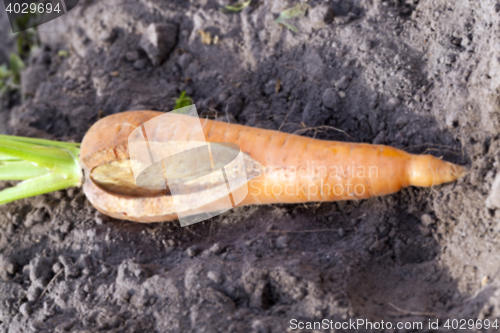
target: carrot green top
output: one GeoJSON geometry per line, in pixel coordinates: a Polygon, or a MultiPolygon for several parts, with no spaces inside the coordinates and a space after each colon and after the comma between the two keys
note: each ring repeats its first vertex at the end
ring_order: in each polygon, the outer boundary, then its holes
{"type": "Polygon", "coordinates": [[[80,150],[80,144],[5,135],[0,135],[0,180],[18,180],[22,181],[15,186],[0,191],[0,204],[6,203],[25,198],[80,185],[82,180],[82,175],[78,158],[80,150]]]}

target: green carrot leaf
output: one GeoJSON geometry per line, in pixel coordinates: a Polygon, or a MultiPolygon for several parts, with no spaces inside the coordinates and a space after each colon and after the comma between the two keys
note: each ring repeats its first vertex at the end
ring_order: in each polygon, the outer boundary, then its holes
{"type": "Polygon", "coordinates": [[[222,12],[229,13],[234,13],[242,11],[244,9],[249,6],[252,0],[247,0],[249,1],[240,2],[233,5],[227,5],[220,9],[222,12]]]}
{"type": "Polygon", "coordinates": [[[68,188],[68,187],[77,186],[78,182],[71,178],[66,178],[65,176],[55,173],[47,173],[49,174],[42,175],[38,177],[23,181],[15,186],[0,191],[0,205],[17,200],[51,192],[68,188]]]}
{"type": "Polygon", "coordinates": [[[294,26],[286,22],[285,21],[285,20],[305,15],[306,12],[309,7],[307,4],[298,4],[294,6],[281,12],[279,17],[275,20],[275,23],[284,25],[284,26],[293,31],[297,33],[298,29],[294,26]]]}
{"type": "Polygon", "coordinates": [[[67,58],[69,55],[68,51],[64,50],[59,50],[57,54],[59,57],[63,58],[67,58]]]}
{"type": "Polygon", "coordinates": [[[0,164],[0,180],[25,180],[46,174],[50,171],[45,168],[39,167],[30,162],[26,161],[2,161],[0,164]]]}
{"type": "Polygon", "coordinates": [[[0,139],[6,139],[15,141],[22,142],[34,145],[38,145],[48,147],[56,147],[68,150],[76,157],[78,156],[80,150],[79,148],[81,144],[79,143],[75,143],[63,142],[51,140],[32,138],[16,136],[6,135],[0,135],[0,139]]]}
{"type": "Polygon", "coordinates": [[[298,33],[298,28],[293,25],[290,24],[283,21],[279,22],[279,23],[286,27],[290,30],[296,33],[298,33]]]}
{"type": "Polygon", "coordinates": [[[78,157],[80,150],[80,144],[5,135],[0,135],[0,180],[24,180],[22,182],[13,187],[0,191],[0,204],[17,200],[74,186],[79,186],[81,181],[81,169],[79,164],[78,157]]]}
{"type": "Polygon", "coordinates": [[[7,67],[6,65],[0,65],[0,80],[7,78],[11,76],[11,72],[7,67]]]}
{"type": "MultiPolygon", "coordinates": [[[[179,97],[176,101],[175,105],[174,110],[180,109],[193,104],[193,101],[191,97],[187,96],[185,91],[182,91],[182,92],[179,97]]],[[[172,111],[175,113],[180,113],[178,112],[172,111]]]]}
{"type": "Polygon", "coordinates": [[[21,71],[25,69],[25,66],[23,61],[17,54],[13,53],[10,55],[10,59],[9,63],[10,69],[13,75],[14,83],[19,84],[20,82],[21,75],[21,71]]]}
{"type": "Polygon", "coordinates": [[[9,161],[19,161],[20,159],[14,157],[6,154],[0,153],[0,162],[9,161]]]}
{"type": "Polygon", "coordinates": [[[69,176],[72,178],[80,178],[81,170],[77,158],[70,150],[53,147],[38,145],[4,137],[0,137],[0,153],[11,156],[15,158],[29,161],[40,167],[46,168],[54,172],[69,176]]]}

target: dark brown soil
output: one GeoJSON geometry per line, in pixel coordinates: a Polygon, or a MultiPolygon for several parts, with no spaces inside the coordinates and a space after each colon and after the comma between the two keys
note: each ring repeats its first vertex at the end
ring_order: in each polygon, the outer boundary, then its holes
{"type": "MultiPolygon", "coordinates": [[[[201,116],[331,140],[386,144],[414,153],[430,153],[469,168],[468,176],[454,183],[429,189],[410,188],[390,196],[355,202],[244,207],[183,229],[176,223],[139,224],[111,219],[96,213],[80,189],[71,189],[0,206],[0,332],[295,332],[292,319],[302,322],[365,320],[394,323],[393,329],[374,329],[370,331],[403,332],[447,331],[444,325],[448,319],[499,319],[500,213],[494,198],[500,198],[500,184],[492,187],[499,166],[500,128],[499,80],[500,6],[496,1],[340,0],[325,2],[310,0],[308,14],[294,21],[298,34],[274,22],[280,12],[296,3],[285,0],[255,1],[241,13],[227,14],[218,10],[229,1],[82,0],[72,12],[39,28],[43,44],[32,56],[23,78],[24,100],[12,93],[0,99],[0,131],[9,134],[78,141],[99,117],[123,111],[145,109],[171,111],[181,90],[193,97],[201,116]],[[165,24],[159,31],[170,37],[156,58],[141,36],[152,23],[165,24]],[[199,29],[219,38],[215,45],[202,44],[199,29]],[[422,329],[395,329],[397,323],[423,322],[422,329]],[[439,330],[429,330],[428,322],[439,320],[439,330]],[[59,50],[68,50],[69,57],[58,56],[59,50]]],[[[0,61],[4,61],[15,45],[4,15],[0,17],[0,61]]],[[[360,326],[336,331],[367,332],[370,327],[360,326]]]]}

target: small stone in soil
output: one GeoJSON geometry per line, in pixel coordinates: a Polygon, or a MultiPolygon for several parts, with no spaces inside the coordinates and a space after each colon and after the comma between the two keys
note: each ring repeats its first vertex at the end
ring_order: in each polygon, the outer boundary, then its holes
{"type": "Polygon", "coordinates": [[[196,256],[200,253],[200,248],[198,246],[194,245],[190,247],[185,252],[192,258],[196,256]]]}
{"type": "Polygon", "coordinates": [[[445,56],[443,60],[444,64],[450,66],[456,61],[456,54],[452,53],[450,53],[445,56]]]}
{"type": "Polygon", "coordinates": [[[49,282],[52,275],[51,268],[51,260],[47,258],[43,257],[36,257],[30,261],[29,268],[29,275],[33,285],[38,284],[44,286],[49,282]]]}
{"type": "Polygon", "coordinates": [[[109,31],[104,31],[100,34],[99,38],[102,42],[110,44],[114,42],[117,38],[118,36],[118,32],[116,29],[112,29],[109,31]]]}
{"type": "Polygon", "coordinates": [[[31,285],[28,289],[27,293],[26,294],[28,301],[33,302],[37,300],[43,291],[44,290],[40,287],[33,285],[31,285]]]}
{"type": "Polygon", "coordinates": [[[59,260],[62,264],[64,266],[66,279],[67,278],[75,278],[79,276],[80,274],[80,269],[74,265],[73,261],[67,256],[63,255],[59,257],[59,260]]]}
{"type": "Polygon", "coordinates": [[[223,251],[223,247],[219,244],[221,243],[214,243],[209,249],[210,252],[215,254],[219,254],[223,251]]]}
{"type": "Polygon", "coordinates": [[[314,28],[318,29],[323,27],[327,24],[328,24],[332,23],[334,16],[334,11],[332,7],[327,4],[322,4],[315,7],[311,10],[309,15],[312,23],[313,27],[314,28]]]}
{"type": "Polygon", "coordinates": [[[329,88],[324,91],[324,92],[322,96],[323,105],[329,109],[330,109],[334,110],[339,103],[339,97],[337,93],[334,89],[330,88],[329,88]]]}
{"type": "Polygon", "coordinates": [[[359,50],[365,52],[370,51],[373,47],[373,42],[368,40],[366,40],[359,46],[359,50]]]}
{"type": "Polygon", "coordinates": [[[147,29],[144,32],[140,41],[140,46],[148,55],[154,66],[159,66],[166,60],[177,43],[177,35],[178,29],[176,25],[169,23],[155,23],[149,25],[147,29]]]}
{"type": "Polygon", "coordinates": [[[348,88],[350,81],[350,80],[347,76],[343,75],[335,84],[335,86],[340,90],[345,90],[348,88]]]}
{"type": "Polygon", "coordinates": [[[15,272],[15,265],[7,258],[2,254],[0,254],[0,275],[3,280],[6,281],[10,280],[10,276],[14,274],[15,272]]]}
{"type": "Polygon", "coordinates": [[[217,284],[220,284],[222,282],[222,278],[219,272],[214,271],[210,271],[207,273],[207,277],[212,281],[217,284]]]}
{"type": "Polygon", "coordinates": [[[57,262],[52,266],[52,270],[54,273],[58,273],[62,268],[63,270],[63,265],[59,262],[57,262]]]}
{"type": "Polygon", "coordinates": [[[436,222],[429,214],[423,214],[421,217],[421,221],[424,226],[427,227],[428,227],[432,225],[436,222]]]}
{"type": "Polygon", "coordinates": [[[32,309],[29,303],[24,303],[20,306],[19,311],[24,317],[29,317],[32,313],[32,309]]]}
{"type": "Polygon", "coordinates": [[[28,214],[24,223],[26,227],[30,227],[36,224],[43,222],[43,221],[45,217],[45,211],[42,209],[35,209],[35,210],[31,212],[28,214]]]}

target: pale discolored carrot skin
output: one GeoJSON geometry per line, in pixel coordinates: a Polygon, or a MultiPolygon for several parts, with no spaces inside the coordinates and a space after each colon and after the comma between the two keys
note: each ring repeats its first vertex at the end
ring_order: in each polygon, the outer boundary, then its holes
{"type": "MultiPolygon", "coordinates": [[[[456,180],[465,174],[465,168],[441,160],[429,155],[413,155],[389,146],[338,142],[320,140],[269,130],[202,119],[201,122],[207,142],[231,142],[237,144],[243,152],[262,165],[264,169],[261,175],[249,181],[247,198],[239,205],[328,201],[360,199],[393,193],[410,185],[428,187],[456,180]]],[[[152,111],[132,111],[117,114],[101,119],[88,131],[82,143],[80,158],[85,174],[84,190],[91,203],[99,210],[110,216],[141,222],[150,222],[171,220],[177,218],[171,197],[167,195],[148,197],[129,197],[108,192],[95,185],[89,177],[90,170],[101,164],[129,158],[127,147],[129,135],[137,126],[164,113],[152,111]]],[[[183,140],[189,136],[190,129],[178,129],[174,132],[157,128],[153,136],[147,138],[151,141],[183,140]]]]}

